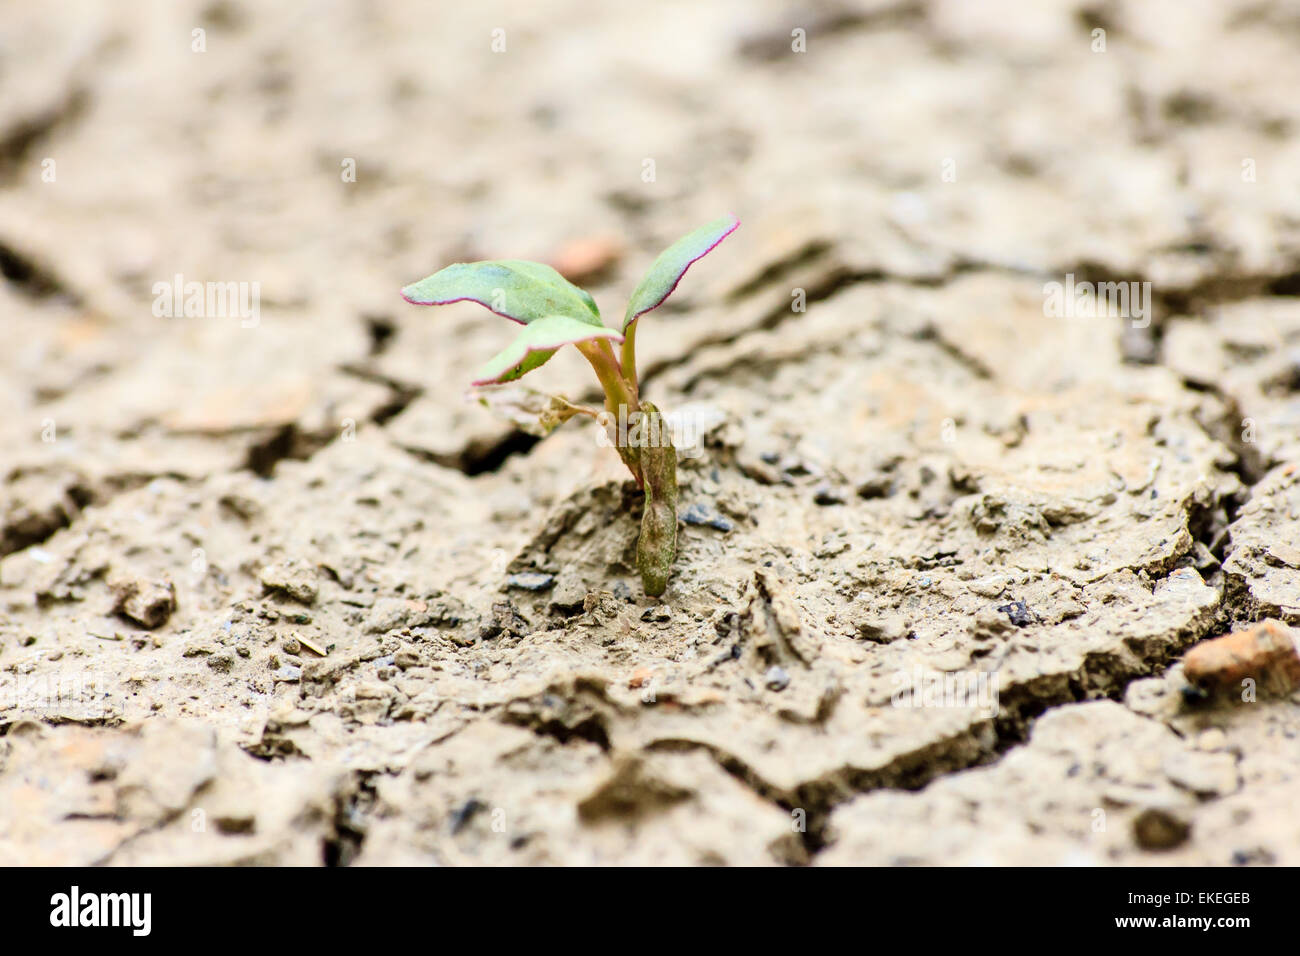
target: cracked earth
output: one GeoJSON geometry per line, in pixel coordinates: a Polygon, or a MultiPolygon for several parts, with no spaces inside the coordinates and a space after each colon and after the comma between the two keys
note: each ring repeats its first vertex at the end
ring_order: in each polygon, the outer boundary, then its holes
{"type": "MultiPolygon", "coordinates": [[[[1190,693],[1183,657],[1195,644],[1271,620],[1300,626],[1300,196],[1296,189],[1300,19],[1286,2],[1067,2],[660,3],[632,9],[580,0],[433,10],[414,4],[257,5],[229,0],[109,5],[0,3],[0,404],[0,864],[1300,864],[1300,694],[1264,678],[1258,695],[1190,693]],[[470,371],[511,334],[505,323],[468,303],[427,311],[403,304],[396,290],[450,261],[510,256],[560,263],[589,287],[608,318],[668,240],[727,211],[744,224],[640,331],[644,392],[707,423],[700,455],[681,460],[679,558],[662,601],[643,597],[634,558],[640,503],[591,423],[575,419],[540,441],[466,395],[470,371]],[[1044,284],[1073,280],[1151,283],[1147,317],[1047,317],[1044,284]],[[155,316],[155,282],[259,282],[260,318],[155,316]],[[901,697],[938,676],[997,689],[992,699],[901,697]]],[[[582,399],[589,373],[563,353],[528,382],[582,399]]]]}

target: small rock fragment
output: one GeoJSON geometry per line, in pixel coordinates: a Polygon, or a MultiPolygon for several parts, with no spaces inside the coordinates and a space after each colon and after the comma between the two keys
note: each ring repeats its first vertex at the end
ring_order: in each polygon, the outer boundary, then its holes
{"type": "Polygon", "coordinates": [[[843,505],[846,500],[845,494],[839,489],[828,483],[821,483],[814,491],[814,503],[821,506],[843,505]]]}
{"type": "Polygon", "coordinates": [[[1250,679],[1259,689],[1280,695],[1287,694],[1300,685],[1300,648],[1294,631],[1277,620],[1266,620],[1246,629],[1196,644],[1184,657],[1184,676],[1192,687],[1207,694],[1219,693],[1224,697],[1241,699],[1245,688],[1242,683],[1250,679]]]}
{"type": "Polygon", "coordinates": [[[154,579],[133,577],[119,578],[109,583],[114,593],[114,612],[148,629],[154,629],[164,624],[176,608],[174,584],[164,576],[154,579]]]}
{"type": "MultiPolygon", "coordinates": [[[[445,638],[457,647],[469,647],[475,645],[476,639],[471,632],[464,631],[449,631],[445,633],[445,638]]],[[[500,631],[490,634],[485,634],[484,631],[492,628],[488,625],[484,625],[479,632],[480,636],[485,638],[499,635],[500,631]]]]}
{"type": "Polygon", "coordinates": [[[535,592],[545,590],[553,586],[555,579],[555,575],[547,573],[535,572],[527,572],[510,575],[507,579],[507,587],[513,589],[531,591],[535,592]]]}
{"type": "Polygon", "coordinates": [[[779,666],[774,665],[768,669],[764,676],[764,682],[766,687],[771,690],[778,692],[784,690],[790,683],[791,678],[787,672],[779,666]]]}
{"type": "Polygon", "coordinates": [[[885,614],[868,620],[858,621],[857,626],[858,636],[862,639],[879,644],[886,644],[905,638],[910,631],[910,627],[905,618],[897,614],[885,614]]]}
{"type": "Polygon", "coordinates": [[[722,532],[731,532],[734,528],[733,523],[709,506],[701,503],[693,503],[684,510],[681,515],[683,522],[689,525],[709,527],[722,532]]]}
{"type": "Polygon", "coordinates": [[[566,570],[559,575],[556,584],[551,594],[550,610],[566,616],[576,614],[583,610],[587,594],[587,589],[583,581],[575,574],[566,570]]]}
{"type": "Polygon", "coordinates": [[[623,602],[609,591],[599,590],[593,590],[585,593],[581,606],[581,612],[592,615],[594,619],[602,623],[608,623],[617,619],[621,612],[623,602]]]}
{"type": "Polygon", "coordinates": [[[484,810],[489,809],[488,805],[472,797],[451,814],[450,821],[450,828],[452,835],[457,834],[466,827],[477,814],[484,810]]]}
{"type": "Polygon", "coordinates": [[[857,488],[857,495],[862,498],[868,500],[884,498],[888,497],[893,493],[894,479],[889,475],[883,473],[870,476],[862,481],[857,488]]]}
{"type": "Polygon", "coordinates": [[[1185,842],[1190,835],[1191,825],[1165,808],[1148,808],[1140,813],[1133,821],[1133,831],[1135,840],[1140,847],[1149,850],[1167,850],[1175,848],[1185,842]]]}
{"type": "MultiPolygon", "coordinates": [[[[505,635],[511,637],[521,637],[531,633],[531,625],[517,610],[511,602],[503,601],[493,604],[491,618],[483,623],[479,629],[479,636],[484,639],[490,639],[505,635]]],[[[472,638],[465,637],[454,632],[447,636],[460,646],[467,646],[473,642],[472,638]]]]}
{"type": "Polygon", "coordinates": [[[1024,601],[1015,601],[998,607],[996,610],[1007,615],[1011,623],[1017,627],[1025,627],[1035,622],[1037,618],[1024,601]]]}
{"type": "Polygon", "coordinates": [[[317,573],[315,567],[295,559],[269,564],[261,570],[259,578],[265,590],[281,593],[300,603],[311,605],[315,601],[318,595],[317,573]]]}
{"type": "Polygon", "coordinates": [[[786,483],[781,474],[772,464],[759,458],[742,456],[738,458],[737,463],[742,472],[752,480],[764,485],[776,485],[786,483]]]}

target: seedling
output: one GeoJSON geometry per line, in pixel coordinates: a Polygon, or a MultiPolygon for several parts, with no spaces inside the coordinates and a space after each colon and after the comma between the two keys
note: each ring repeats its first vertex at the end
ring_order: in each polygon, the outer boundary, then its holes
{"type": "Polygon", "coordinates": [[[646,594],[657,597],[665,591],[676,550],[676,453],[669,428],[657,406],[641,398],[636,366],[635,340],[640,317],[661,305],[675,289],[688,268],[738,227],[738,220],[729,215],[709,223],[684,236],[662,252],[630,296],[620,332],[605,326],[593,297],[545,264],[518,260],[495,260],[453,264],[401,290],[403,298],[416,305],[440,305],[470,300],[525,326],[511,343],[479,369],[471,384],[479,387],[511,382],[546,363],[564,345],[574,345],[592,366],[606,397],[604,412],[552,396],[537,413],[541,426],[547,430],[575,415],[588,415],[601,423],[646,498],[636,556],[646,594]]]}

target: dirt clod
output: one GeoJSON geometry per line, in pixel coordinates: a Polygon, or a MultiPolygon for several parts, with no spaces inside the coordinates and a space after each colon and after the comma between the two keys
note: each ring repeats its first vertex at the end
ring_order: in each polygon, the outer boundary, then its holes
{"type": "Polygon", "coordinates": [[[319,592],[318,575],[315,567],[298,560],[286,560],[267,565],[259,572],[259,578],[263,586],[267,591],[280,593],[300,603],[308,605],[315,603],[319,592]]]}
{"type": "Polygon", "coordinates": [[[143,627],[153,629],[161,627],[176,609],[175,585],[166,578],[149,579],[129,576],[119,578],[109,582],[114,595],[114,612],[143,627]]]}

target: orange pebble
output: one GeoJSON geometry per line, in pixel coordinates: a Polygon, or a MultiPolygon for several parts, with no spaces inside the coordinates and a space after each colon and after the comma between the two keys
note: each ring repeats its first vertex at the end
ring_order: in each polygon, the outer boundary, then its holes
{"type": "Polygon", "coordinates": [[[1259,688],[1285,695],[1300,685],[1300,646],[1293,631],[1278,621],[1266,620],[1249,628],[1201,643],[1192,648],[1184,657],[1184,674],[1188,682],[1208,692],[1239,689],[1243,680],[1253,679],[1259,688]]]}

